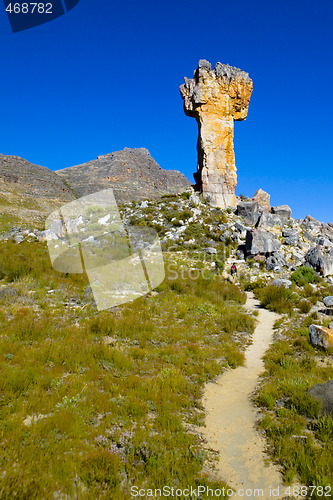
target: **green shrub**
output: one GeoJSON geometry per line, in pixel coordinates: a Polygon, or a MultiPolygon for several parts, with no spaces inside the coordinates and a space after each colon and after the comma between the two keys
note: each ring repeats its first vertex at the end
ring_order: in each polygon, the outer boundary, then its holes
{"type": "Polygon", "coordinates": [[[290,312],[295,304],[293,298],[293,294],[291,290],[284,287],[284,286],[269,285],[258,292],[259,294],[262,306],[267,309],[274,311],[278,313],[286,313],[290,312]]]}
{"type": "Polygon", "coordinates": [[[298,308],[301,313],[305,314],[309,313],[309,312],[311,308],[311,303],[308,301],[304,299],[305,300],[301,300],[298,305],[298,308]]]}
{"type": "Polygon", "coordinates": [[[297,270],[293,272],[291,276],[291,280],[298,286],[303,286],[310,283],[315,283],[319,281],[319,279],[314,269],[307,265],[302,265],[304,266],[300,266],[297,270]]]}

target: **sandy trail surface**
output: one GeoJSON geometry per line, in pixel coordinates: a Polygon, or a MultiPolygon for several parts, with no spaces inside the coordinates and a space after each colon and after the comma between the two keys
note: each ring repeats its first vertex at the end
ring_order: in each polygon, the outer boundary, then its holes
{"type": "Polygon", "coordinates": [[[279,316],[269,311],[259,308],[259,302],[254,298],[252,293],[248,293],[246,307],[252,311],[256,309],[259,311],[258,324],[255,330],[252,343],[245,352],[246,359],[245,366],[229,370],[221,375],[216,382],[207,384],[203,401],[206,412],[206,427],[202,432],[208,443],[208,447],[219,452],[219,461],[217,465],[218,477],[223,480],[234,489],[236,493],[231,498],[262,498],[266,499],[275,498],[282,499],[286,488],[282,484],[282,477],[277,468],[268,462],[268,457],[265,453],[266,443],[264,439],[256,430],[257,412],[251,403],[250,397],[258,383],[258,377],[264,370],[263,357],[273,339],[273,324],[279,316]],[[264,491],[255,491],[259,489],[264,491]]]}

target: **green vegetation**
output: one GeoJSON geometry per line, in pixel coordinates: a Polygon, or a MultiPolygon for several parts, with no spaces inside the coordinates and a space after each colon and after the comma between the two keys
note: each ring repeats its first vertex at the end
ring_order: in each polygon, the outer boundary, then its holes
{"type": "Polygon", "coordinates": [[[302,265],[304,266],[300,266],[297,270],[293,272],[291,276],[291,280],[298,286],[303,286],[310,283],[316,283],[320,280],[316,273],[314,269],[307,265],[302,265]]]}
{"type": "MultiPolygon", "coordinates": [[[[308,328],[311,323],[318,323],[317,312],[306,315],[313,300],[317,301],[319,295],[323,296],[325,290],[330,289],[323,283],[319,289],[313,289],[311,285],[306,285],[303,290],[289,291],[270,290],[261,294],[264,300],[263,305],[289,313],[274,324],[278,334],[277,339],[265,356],[265,364],[266,370],[262,377],[261,384],[256,393],[255,400],[262,410],[262,416],[259,426],[265,433],[268,440],[270,452],[273,458],[283,467],[287,484],[295,480],[305,485],[329,486],[333,484],[333,422],[330,416],[321,416],[321,404],[307,393],[308,389],[317,383],[324,383],[333,378],[333,354],[329,352],[324,353],[311,345],[309,341],[308,328]],[[299,306],[290,316],[290,303],[299,306]]],[[[313,492],[312,498],[321,498],[319,490],[313,492]]]]}
{"type": "Polygon", "coordinates": [[[244,361],[243,351],[250,337],[240,340],[238,332],[252,332],[255,320],[242,309],[246,296],[233,284],[223,282],[217,272],[208,271],[194,279],[188,271],[191,259],[172,252],[165,254],[167,277],[154,294],[108,311],[97,312],[84,275],[55,273],[50,264],[46,244],[35,242],[17,244],[1,241],[0,246],[0,262],[2,275],[0,301],[0,359],[1,429],[0,490],[2,499],[78,498],[123,500],[130,497],[130,485],[158,487],[167,484],[181,488],[197,484],[217,485],[201,471],[207,457],[198,434],[188,431],[189,426],[204,424],[201,400],[204,384],[230,366],[235,368],[244,361]]]}
{"type": "Polygon", "coordinates": [[[278,313],[287,313],[291,311],[293,307],[293,292],[289,289],[283,286],[269,285],[264,288],[260,289],[259,296],[263,307],[278,313]]]}

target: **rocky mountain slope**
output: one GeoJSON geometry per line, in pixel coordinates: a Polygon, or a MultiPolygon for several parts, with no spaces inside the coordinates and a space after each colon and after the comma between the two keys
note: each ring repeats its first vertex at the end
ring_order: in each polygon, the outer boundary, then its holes
{"type": "MultiPolygon", "coordinates": [[[[261,277],[288,279],[291,273],[304,264],[308,265],[329,282],[333,282],[333,223],[324,224],[307,215],[304,220],[291,218],[291,207],[284,205],[271,207],[269,203],[269,195],[260,189],[251,199],[237,199],[237,206],[223,210],[212,207],[205,199],[191,188],[180,195],[169,195],[159,200],[146,200],[125,204],[121,211],[125,226],[130,225],[149,226],[157,231],[166,249],[171,247],[175,250],[203,251],[224,263],[229,258],[236,260],[242,270],[255,279],[257,275],[256,269],[261,268],[261,277]]],[[[57,239],[58,235],[49,230],[38,232],[38,239],[57,239]]],[[[23,230],[13,228],[12,234],[20,240],[24,237],[23,230]]]]}
{"type": "Polygon", "coordinates": [[[15,156],[0,155],[0,209],[1,213],[13,218],[37,223],[44,219],[46,214],[54,210],[54,208],[74,199],[74,195],[63,179],[47,168],[33,164],[22,158],[15,156]]]}
{"type": "Polygon", "coordinates": [[[54,172],[45,167],[33,164],[22,158],[15,156],[0,155],[0,210],[3,216],[9,217],[13,221],[27,222],[40,226],[45,220],[46,216],[56,208],[78,197],[108,188],[113,188],[117,202],[122,203],[141,200],[147,198],[157,198],[163,195],[180,193],[186,190],[191,184],[180,171],[164,170],[155,162],[146,148],[132,149],[125,148],[124,150],[101,156],[96,160],[54,172]]]}
{"type": "Polygon", "coordinates": [[[113,188],[116,199],[118,203],[157,198],[166,194],[176,194],[185,191],[191,184],[184,175],[177,171],[162,169],[151,156],[148,150],[144,148],[133,149],[125,148],[124,150],[101,156],[95,160],[79,165],[56,171],[59,176],[67,182],[78,197],[90,194],[108,188],[113,188]]]}

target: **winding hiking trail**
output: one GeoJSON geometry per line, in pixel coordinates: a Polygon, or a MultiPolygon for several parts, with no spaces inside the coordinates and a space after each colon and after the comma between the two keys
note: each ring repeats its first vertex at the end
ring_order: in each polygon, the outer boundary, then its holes
{"type": "Polygon", "coordinates": [[[223,480],[236,491],[232,498],[283,498],[282,478],[276,467],[268,463],[268,459],[265,455],[266,442],[256,430],[257,412],[251,403],[250,397],[258,383],[258,377],[264,370],[263,356],[273,340],[273,324],[279,316],[272,312],[259,308],[259,302],[254,298],[252,293],[247,293],[246,309],[259,311],[257,326],[253,335],[253,342],[245,352],[246,360],[244,366],[229,370],[221,375],[216,382],[207,384],[204,395],[203,402],[206,412],[206,427],[202,432],[210,448],[219,452],[219,462],[217,466],[218,477],[223,480]],[[263,495],[255,493],[251,496],[237,493],[238,489],[247,490],[256,490],[259,488],[263,490],[263,495]],[[279,495],[270,494],[270,488],[275,489],[279,487],[279,495]]]}

